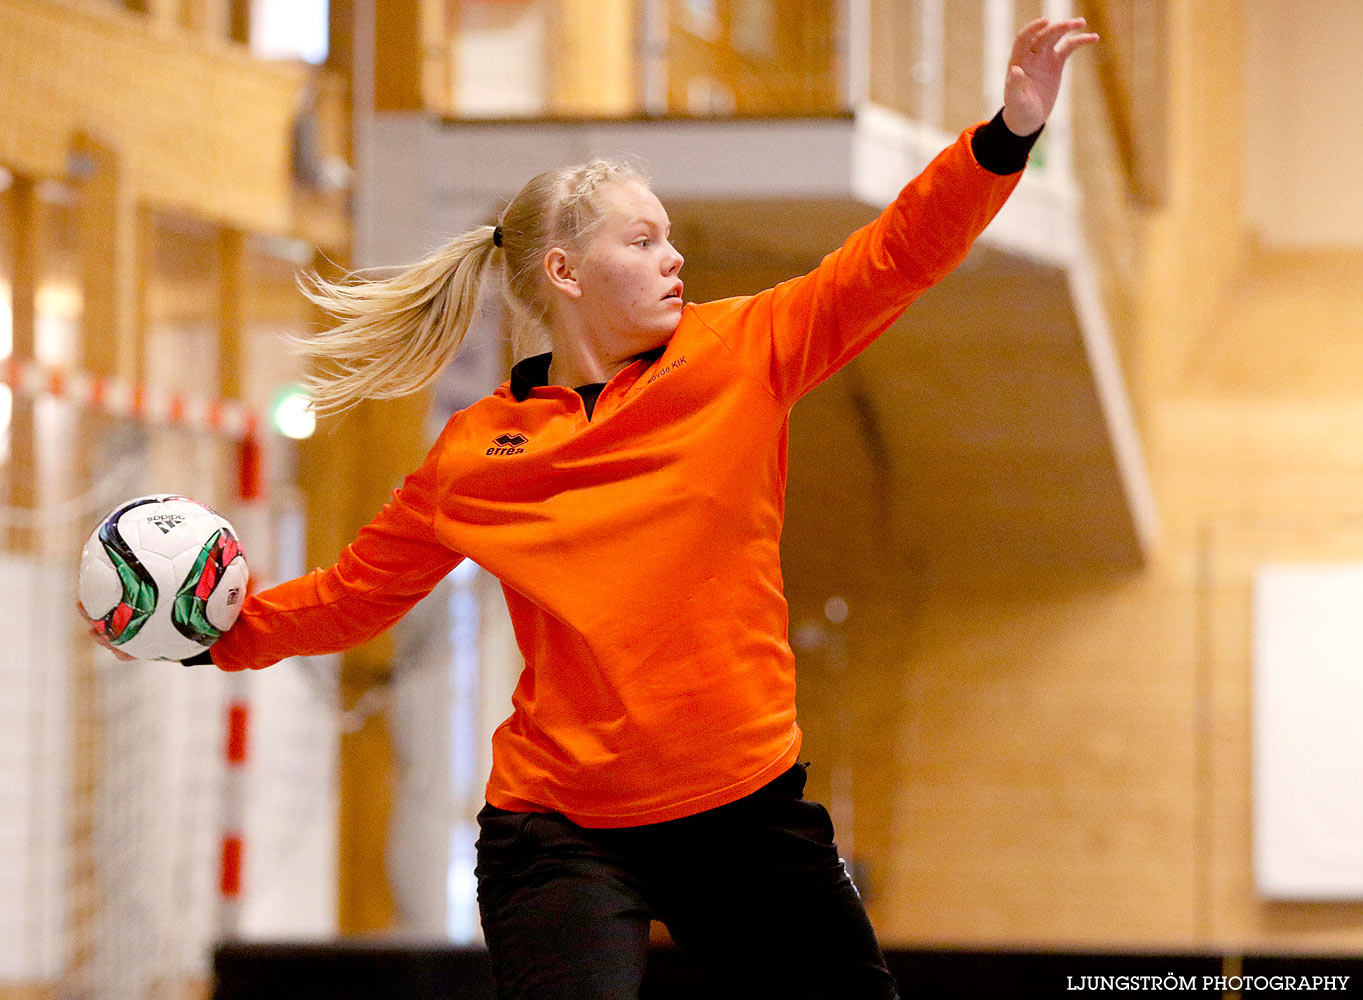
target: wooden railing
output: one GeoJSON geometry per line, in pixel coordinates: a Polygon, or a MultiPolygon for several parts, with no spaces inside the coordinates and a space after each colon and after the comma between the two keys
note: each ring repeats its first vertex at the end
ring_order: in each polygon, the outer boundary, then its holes
{"type": "MultiPolygon", "coordinates": [[[[1163,198],[1165,0],[780,0],[565,0],[502,0],[461,6],[461,14],[439,21],[447,35],[425,41],[433,109],[454,117],[677,115],[811,115],[850,111],[865,99],[949,134],[993,113],[1001,104],[1006,63],[1015,33],[1035,17],[1085,15],[1104,41],[1078,58],[1097,65],[1103,112],[1120,157],[1129,200],[1144,206],[1158,205],[1163,198]],[[505,68],[504,104],[499,106],[486,69],[460,83],[459,56],[478,69],[480,45],[497,46],[505,68]],[[597,49],[631,53],[607,66],[590,54],[597,49]],[[574,32],[586,32],[585,47],[563,44],[574,32]],[[565,48],[579,52],[580,58],[563,57],[565,48]]],[[[1062,102],[1032,162],[1054,175],[1067,172],[1068,108],[1062,102]]]]}
{"type": "Polygon", "coordinates": [[[796,111],[805,115],[832,112],[842,107],[837,76],[837,10],[831,0],[792,0],[780,4],[717,0],[709,5],[670,0],[666,5],[667,110],[676,113],[707,114],[786,114],[796,111]]]}

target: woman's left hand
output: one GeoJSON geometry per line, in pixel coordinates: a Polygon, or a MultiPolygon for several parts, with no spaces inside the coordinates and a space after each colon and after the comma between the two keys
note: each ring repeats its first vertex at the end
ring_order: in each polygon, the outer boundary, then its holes
{"type": "Polygon", "coordinates": [[[1045,123],[1053,107],[1059,91],[1063,66],[1069,55],[1078,48],[1097,42],[1099,36],[1092,33],[1070,34],[1087,26],[1083,18],[1053,22],[1041,17],[1025,26],[1015,39],[1005,83],[1003,119],[1010,131],[1019,136],[1031,135],[1045,123]]]}

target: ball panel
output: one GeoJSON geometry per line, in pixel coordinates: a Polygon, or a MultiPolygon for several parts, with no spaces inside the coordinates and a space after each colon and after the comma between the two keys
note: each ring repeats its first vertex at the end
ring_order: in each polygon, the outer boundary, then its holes
{"type": "Polygon", "coordinates": [[[86,544],[82,552],[79,576],[79,595],[81,603],[92,620],[102,619],[121,602],[123,591],[122,583],[114,566],[98,537],[97,531],[86,544]]]}
{"type": "Polygon", "coordinates": [[[239,614],[246,595],[249,574],[244,557],[238,556],[224,569],[220,583],[207,601],[206,614],[208,619],[219,632],[225,632],[234,624],[239,614]]]}
{"type": "Polygon", "coordinates": [[[154,503],[154,499],[143,497],[125,504],[106,519],[97,530],[98,540],[116,572],[121,584],[121,599],[117,606],[95,623],[98,630],[113,644],[120,646],[134,638],[147,622],[155,609],[158,597],[158,589],[152,568],[143,564],[134,547],[130,546],[122,532],[121,523],[130,512],[154,503]]]}

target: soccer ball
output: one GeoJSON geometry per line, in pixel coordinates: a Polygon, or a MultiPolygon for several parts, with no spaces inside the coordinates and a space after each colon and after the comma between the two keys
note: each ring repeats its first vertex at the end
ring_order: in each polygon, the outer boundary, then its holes
{"type": "Polygon", "coordinates": [[[80,599],[96,632],[129,656],[151,660],[180,660],[201,653],[235,622],[247,591],[248,569],[232,526],[209,507],[179,495],[155,494],[129,500],[110,513],[93,532],[82,551],[79,584],[80,599]]]}

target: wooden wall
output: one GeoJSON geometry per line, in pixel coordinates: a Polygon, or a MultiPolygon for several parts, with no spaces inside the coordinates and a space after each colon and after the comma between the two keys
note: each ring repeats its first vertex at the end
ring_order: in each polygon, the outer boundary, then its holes
{"type": "MultiPolygon", "coordinates": [[[[1086,228],[1103,267],[1104,292],[1136,399],[1163,524],[1151,564],[1131,574],[1016,574],[909,560],[892,582],[873,572],[846,598],[848,666],[838,674],[818,651],[802,652],[799,698],[813,796],[829,802],[831,764],[845,754],[855,763],[853,836],[870,910],[886,944],[1059,945],[1356,951],[1363,943],[1363,905],[1270,904],[1255,898],[1251,870],[1249,593],[1254,566],[1271,560],[1358,560],[1363,554],[1363,412],[1356,373],[1363,370],[1363,249],[1331,248],[1290,253],[1259,248],[1243,220],[1243,5],[1170,3],[1169,200],[1158,210],[1137,210],[1127,201],[1102,123],[1089,107],[1097,88],[1081,53],[1076,65],[1076,149],[1086,181],[1086,228]]],[[[838,410],[839,376],[795,410],[791,435],[791,481],[827,475],[836,458],[804,446],[838,410]]],[[[814,558],[786,550],[792,628],[819,618],[828,589],[814,558]]],[[[836,513],[791,494],[788,535],[810,537],[809,525],[836,513]]],[[[869,479],[850,475],[840,516],[861,509],[869,479]]]]}

